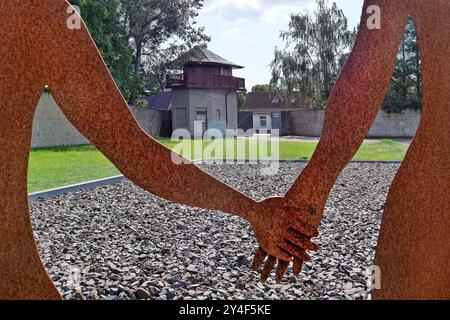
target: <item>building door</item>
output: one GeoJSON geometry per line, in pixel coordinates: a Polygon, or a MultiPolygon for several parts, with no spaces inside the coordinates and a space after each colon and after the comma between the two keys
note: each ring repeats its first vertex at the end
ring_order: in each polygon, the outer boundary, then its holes
{"type": "Polygon", "coordinates": [[[196,110],[195,123],[195,135],[204,137],[203,136],[206,131],[208,127],[208,120],[207,109],[198,109],[196,110]]]}
{"type": "Polygon", "coordinates": [[[281,112],[273,112],[272,115],[272,130],[278,130],[280,133],[282,128],[282,123],[281,112]]]}

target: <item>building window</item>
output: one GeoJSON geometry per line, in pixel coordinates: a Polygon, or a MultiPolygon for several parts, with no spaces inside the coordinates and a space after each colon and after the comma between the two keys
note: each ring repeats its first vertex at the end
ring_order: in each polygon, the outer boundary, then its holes
{"type": "Polygon", "coordinates": [[[264,127],[263,128],[267,127],[267,116],[260,116],[260,127],[264,127]]]}
{"type": "Polygon", "coordinates": [[[220,121],[221,119],[221,110],[219,109],[217,109],[217,120],[220,121]]]}

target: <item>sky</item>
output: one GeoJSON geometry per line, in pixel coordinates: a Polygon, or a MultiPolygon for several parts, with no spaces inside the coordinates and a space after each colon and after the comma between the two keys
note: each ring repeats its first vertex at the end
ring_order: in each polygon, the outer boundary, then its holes
{"type": "MultiPolygon", "coordinates": [[[[235,70],[233,75],[245,78],[247,89],[251,91],[252,85],[270,82],[270,64],[273,59],[275,47],[283,48],[284,44],[279,37],[280,31],[287,30],[291,13],[313,11],[316,5],[314,0],[204,0],[204,6],[201,10],[198,19],[198,25],[205,27],[206,33],[212,37],[208,48],[217,54],[237,64],[245,66],[243,70],[235,70]]],[[[334,0],[344,12],[348,19],[351,29],[359,23],[362,10],[363,0],[334,0]]]]}

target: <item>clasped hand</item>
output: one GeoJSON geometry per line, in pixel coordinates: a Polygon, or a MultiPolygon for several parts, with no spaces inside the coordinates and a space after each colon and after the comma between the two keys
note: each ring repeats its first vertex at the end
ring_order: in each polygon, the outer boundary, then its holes
{"type": "Polygon", "coordinates": [[[311,242],[311,239],[319,236],[317,228],[312,226],[312,222],[315,220],[317,213],[315,208],[307,203],[299,205],[297,201],[294,205],[291,201],[284,198],[271,198],[258,203],[257,204],[253,213],[252,226],[260,246],[254,257],[253,270],[257,271],[262,264],[265,263],[261,276],[261,281],[266,282],[276,264],[276,282],[281,282],[288,269],[289,265],[293,262],[293,273],[298,276],[302,269],[304,262],[311,259],[306,251],[315,251],[319,249],[318,245],[311,242]]]}

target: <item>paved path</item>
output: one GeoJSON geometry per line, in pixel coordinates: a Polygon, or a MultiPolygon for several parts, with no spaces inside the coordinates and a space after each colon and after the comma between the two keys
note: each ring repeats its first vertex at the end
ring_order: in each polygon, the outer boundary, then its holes
{"type": "MultiPolygon", "coordinates": [[[[280,137],[280,141],[301,142],[319,142],[320,138],[321,137],[312,137],[292,136],[283,136],[285,137],[280,137]]],[[[411,143],[411,139],[390,139],[395,141],[409,146],[411,143]]],[[[363,142],[366,143],[372,143],[381,141],[386,139],[367,139],[363,142]]],[[[260,134],[256,134],[251,138],[257,138],[263,136],[268,136],[266,135],[260,134]]]]}

